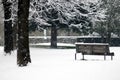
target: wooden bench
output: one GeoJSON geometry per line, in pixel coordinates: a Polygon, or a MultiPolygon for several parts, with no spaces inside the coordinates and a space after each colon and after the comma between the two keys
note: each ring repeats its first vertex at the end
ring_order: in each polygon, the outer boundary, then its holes
{"type": "Polygon", "coordinates": [[[113,60],[114,53],[113,52],[111,53],[109,49],[109,44],[105,43],[75,43],[76,47],[75,59],[75,61],[77,57],[77,53],[82,53],[83,57],[82,60],[86,60],[84,59],[84,55],[103,55],[104,56],[104,60],[106,60],[106,56],[111,56],[111,60],[113,60]]]}

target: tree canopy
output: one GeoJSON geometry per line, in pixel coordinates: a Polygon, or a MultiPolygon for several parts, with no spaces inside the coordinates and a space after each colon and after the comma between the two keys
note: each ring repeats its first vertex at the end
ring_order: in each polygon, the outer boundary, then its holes
{"type": "Polygon", "coordinates": [[[94,21],[99,20],[103,18],[104,18],[104,11],[102,9],[98,9],[100,8],[100,4],[98,3],[87,2],[83,2],[78,0],[32,0],[30,4],[30,21],[31,19],[38,23],[38,25],[42,27],[43,25],[46,26],[51,26],[51,22],[53,22],[58,25],[56,26],[59,28],[64,27],[62,28],[67,27],[74,29],[79,32],[82,33],[89,33],[88,30],[89,32],[91,28],[94,23],[94,21]],[[102,13],[102,17],[101,15],[102,13]]]}

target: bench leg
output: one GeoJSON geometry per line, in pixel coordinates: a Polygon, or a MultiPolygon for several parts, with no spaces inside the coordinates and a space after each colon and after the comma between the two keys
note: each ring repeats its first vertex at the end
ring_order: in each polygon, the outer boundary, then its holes
{"type": "Polygon", "coordinates": [[[113,60],[113,56],[111,56],[111,60],[113,60]]]}
{"type": "Polygon", "coordinates": [[[77,57],[76,58],[77,53],[75,53],[75,61],[77,57]]]}
{"type": "Polygon", "coordinates": [[[106,55],[104,55],[104,60],[106,60],[106,55]]]}
{"type": "Polygon", "coordinates": [[[81,55],[83,56],[82,60],[86,60],[84,58],[84,54],[81,55]]]}

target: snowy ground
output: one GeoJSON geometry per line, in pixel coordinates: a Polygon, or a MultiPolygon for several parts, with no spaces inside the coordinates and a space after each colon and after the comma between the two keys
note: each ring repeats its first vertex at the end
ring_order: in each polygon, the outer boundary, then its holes
{"type": "Polygon", "coordinates": [[[106,61],[102,60],[105,58],[103,56],[99,57],[100,56],[86,56],[84,57],[88,60],[86,61],[79,60],[81,57],[81,55],[78,55],[78,60],[76,61],[75,62],[74,57],[75,49],[49,49],[35,48],[31,48],[31,55],[32,63],[30,64],[26,67],[18,67],[16,64],[16,52],[14,52],[10,57],[9,55],[5,56],[3,54],[3,47],[0,47],[0,80],[120,80],[120,47],[111,47],[110,50],[115,53],[115,56],[112,62],[108,56],[106,61]]]}
{"type": "MultiPolygon", "coordinates": [[[[57,47],[64,47],[62,48],[67,47],[73,47],[74,49],[75,45],[74,44],[66,43],[57,43],[57,47]]],[[[30,46],[37,47],[43,46],[42,47],[44,46],[45,47],[50,47],[50,43],[37,43],[35,44],[30,44],[30,46]]]]}

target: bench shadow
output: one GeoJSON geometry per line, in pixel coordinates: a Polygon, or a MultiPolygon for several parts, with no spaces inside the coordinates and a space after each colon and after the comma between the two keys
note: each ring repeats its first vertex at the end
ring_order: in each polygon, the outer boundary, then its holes
{"type": "Polygon", "coordinates": [[[79,59],[79,61],[108,61],[108,60],[96,59],[79,59]]]}

